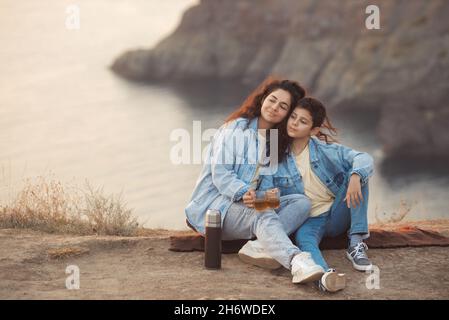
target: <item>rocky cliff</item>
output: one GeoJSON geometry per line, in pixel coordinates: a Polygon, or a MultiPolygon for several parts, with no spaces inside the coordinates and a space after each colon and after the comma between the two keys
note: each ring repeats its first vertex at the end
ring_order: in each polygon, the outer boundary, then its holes
{"type": "Polygon", "coordinates": [[[221,79],[234,80],[255,84],[270,73],[298,80],[314,95],[325,101],[329,107],[346,109],[361,108],[380,110],[381,115],[377,130],[388,155],[404,157],[449,157],[449,133],[446,128],[449,122],[449,0],[379,0],[375,1],[347,0],[343,1],[325,0],[242,0],[236,1],[205,0],[186,11],[178,28],[168,37],[151,50],[135,50],[124,53],[113,62],[112,69],[117,73],[132,80],[172,81],[221,79]],[[380,9],[380,30],[369,30],[365,28],[366,8],[370,4],[377,4],[380,9]]]}

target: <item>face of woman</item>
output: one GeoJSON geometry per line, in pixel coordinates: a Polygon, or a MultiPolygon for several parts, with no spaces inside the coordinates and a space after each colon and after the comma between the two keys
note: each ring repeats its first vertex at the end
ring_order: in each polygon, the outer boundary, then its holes
{"type": "Polygon", "coordinates": [[[314,134],[312,129],[313,123],[312,117],[309,111],[305,109],[296,107],[293,111],[288,120],[287,125],[287,132],[290,137],[295,138],[304,138],[309,137],[314,134]]]}
{"type": "Polygon", "coordinates": [[[289,92],[285,90],[281,89],[277,89],[270,93],[264,100],[261,107],[261,115],[264,120],[272,125],[280,123],[287,115],[290,108],[291,100],[291,96],[289,92]]]}

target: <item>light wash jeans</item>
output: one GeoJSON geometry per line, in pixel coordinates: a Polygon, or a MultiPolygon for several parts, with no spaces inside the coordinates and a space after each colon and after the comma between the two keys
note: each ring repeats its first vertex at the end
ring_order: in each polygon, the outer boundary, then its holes
{"type": "Polygon", "coordinates": [[[280,197],[280,207],[274,210],[270,209],[260,212],[256,211],[254,208],[249,208],[241,202],[234,202],[229,208],[224,220],[222,231],[222,240],[245,239],[250,239],[257,237],[267,254],[275,259],[287,269],[291,268],[291,261],[295,255],[301,252],[298,247],[294,245],[288,236],[298,229],[308,217],[311,206],[310,201],[306,196],[299,194],[293,194],[280,197]]]}
{"type": "Polygon", "coordinates": [[[327,271],[329,268],[319,248],[319,245],[323,237],[334,237],[347,232],[348,236],[352,234],[361,234],[363,239],[369,238],[368,222],[367,215],[369,191],[367,183],[362,188],[363,202],[355,208],[348,208],[346,202],[343,201],[344,196],[340,196],[336,198],[332,207],[329,211],[319,216],[310,218],[299,228],[295,234],[295,242],[302,251],[310,252],[315,263],[321,266],[327,271]]]}

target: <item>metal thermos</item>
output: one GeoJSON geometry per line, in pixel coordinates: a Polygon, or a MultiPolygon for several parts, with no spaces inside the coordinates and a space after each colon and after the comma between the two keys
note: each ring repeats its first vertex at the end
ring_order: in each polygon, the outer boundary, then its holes
{"type": "Polygon", "coordinates": [[[206,214],[205,229],[205,267],[208,269],[220,269],[221,267],[221,216],[220,211],[218,210],[209,209],[206,214]]]}

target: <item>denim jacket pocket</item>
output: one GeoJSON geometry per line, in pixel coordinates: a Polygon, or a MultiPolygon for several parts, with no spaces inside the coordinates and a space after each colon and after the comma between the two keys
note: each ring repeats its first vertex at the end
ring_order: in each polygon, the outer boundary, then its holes
{"type": "Polygon", "coordinates": [[[274,183],[274,187],[279,189],[281,194],[281,196],[298,193],[298,191],[296,190],[294,182],[292,178],[288,177],[274,177],[273,181],[274,183]]]}
{"type": "Polygon", "coordinates": [[[346,174],[343,172],[339,172],[332,179],[335,185],[340,188],[341,187],[345,184],[345,178],[346,174]]]}
{"type": "Polygon", "coordinates": [[[293,181],[291,178],[287,177],[274,177],[274,183],[275,187],[292,187],[293,185],[293,181]]]}

